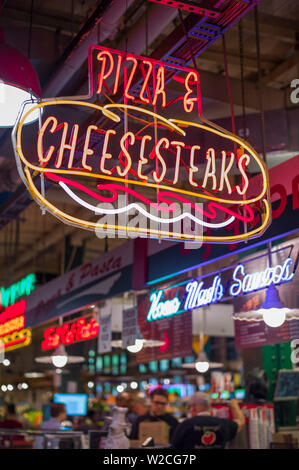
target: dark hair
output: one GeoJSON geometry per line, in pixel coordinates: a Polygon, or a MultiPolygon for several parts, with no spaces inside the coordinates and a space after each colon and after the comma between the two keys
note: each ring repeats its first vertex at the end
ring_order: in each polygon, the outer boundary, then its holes
{"type": "Polygon", "coordinates": [[[15,414],[16,412],[15,404],[8,404],[7,406],[7,410],[9,414],[15,414]]]}
{"type": "Polygon", "coordinates": [[[150,398],[151,400],[153,399],[155,395],[157,395],[164,396],[168,401],[168,394],[167,390],[165,390],[161,388],[157,388],[153,390],[150,394],[150,398]]]}
{"type": "Polygon", "coordinates": [[[247,389],[246,400],[253,401],[266,400],[269,384],[267,376],[264,370],[259,368],[255,368],[249,372],[245,380],[247,389]]]}
{"type": "Polygon", "coordinates": [[[66,411],[65,406],[64,404],[60,403],[54,403],[52,404],[51,405],[51,416],[54,417],[58,417],[59,415],[60,414],[66,411]]]}

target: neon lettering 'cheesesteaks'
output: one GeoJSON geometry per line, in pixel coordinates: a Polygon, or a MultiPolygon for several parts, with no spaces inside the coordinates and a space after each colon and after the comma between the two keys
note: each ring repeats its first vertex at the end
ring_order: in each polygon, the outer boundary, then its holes
{"type": "MultiPolygon", "coordinates": [[[[24,165],[33,170],[44,173],[48,172],[60,174],[81,175],[112,181],[116,181],[131,184],[170,190],[179,193],[197,197],[202,196],[209,200],[239,205],[249,204],[260,200],[265,196],[268,186],[267,172],[264,164],[249,144],[238,137],[218,131],[205,125],[172,119],[168,120],[150,111],[141,109],[130,105],[107,105],[103,107],[82,102],[54,100],[37,105],[24,115],[18,127],[17,136],[17,151],[24,165]],[[99,157],[101,173],[95,173],[86,158],[94,153],[88,146],[92,130],[96,126],[89,126],[86,131],[81,170],[71,167],[76,147],[76,132],[74,132],[70,144],[66,144],[66,139],[68,123],[63,123],[63,132],[57,157],[51,167],[47,166],[48,163],[53,163],[51,158],[55,149],[53,145],[43,152],[42,147],[44,132],[54,132],[58,124],[56,118],[50,116],[43,125],[37,140],[38,154],[41,166],[34,165],[23,155],[21,140],[24,122],[30,113],[39,108],[56,105],[61,103],[92,107],[102,111],[114,121],[120,118],[111,111],[113,107],[123,109],[138,109],[139,114],[143,112],[156,118],[164,125],[184,136],[186,131],[182,130],[188,126],[202,129],[234,142],[243,147],[245,152],[239,160],[232,154],[221,150],[221,171],[218,181],[215,172],[215,149],[211,148],[206,153],[206,170],[201,176],[201,181],[196,181],[194,177],[197,170],[194,164],[194,155],[199,146],[192,146],[190,152],[190,165],[189,176],[190,190],[184,190],[174,186],[178,180],[178,163],[176,163],[173,185],[162,184],[166,169],[166,163],[161,154],[161,149],[171,146],[176,149],[177,155],[185,144],[182,140],[169,141],[166,137],[159,139],[155,148],[156,153],[162,168],[160,175],[155,169],[153,173],[154,183],[148,182],[142,172],[142,167],[145,163],[145,146],[151,136],[146,135],[141,140],[139,158],[137,168],[139,179],[130,179],[125,177],[131,168],[132,160],[125,144],[133,145],[136,141],[132,132],[124,133],[120,143],[120,148],[126,157],[126,165],[124,169],[116,167],[119,176],[111,176],[111,169],[106,168],[106,161],[113,157],[107,149],[111,135],[115,135],[115,131],[111,129],[105,131],[105,138],[102,153],[99,157]],[[244,167],[248,166],[251,158],[258,164],[262,175],[262,188],[260,193],[255,197],[247,199],[243,197],[239,199],[230,199],[214,196],[201,190],[201,185],[204,189],[210,179],[213,183],[213,187],[219,191],[223,191],[225,186],[228,193],[232,193],[232,186],[228,175],[235,161],[243,178],[243,186],[236,185],[237,193],[243,196],[248,188],[248,177],[244,167]],[[70,149],[70,154],[68,160],[68,170],[60,168],[64,149],[70,149]],[[198,186],[198,192],[194,191],[198,186]]],[[[266,207],[268,201],[264,200],[266,207]]]]}
{"type": "MultiPolygon", "coordinates": [[[[260,235],[270,222],[271,208],[265,195],[268,189],[268,175],[265,165],[249,144],[233,134],[223,132],[203,124],[177,120],[169,120],[150,111],[123,104],[101,106],[72,100],[52,100],[54,101],[40,103],[23,116],[17,128],[16,137],[16,147],[17,153],[24,166],[24,177],[27,181],[28,188],[34,198],[56,216],[69,223],[92,230],[102,228],[98,223],[77,218],[64,212],[49,202],[35,186],[30,170],[45,173],[76,176],[82,175],[111,182],[119,182],[128,185],[140,186],[170,191],[187,196],[202,197],[208,200],[244,206],[261,200],[263,213],[260,225],[246,233],[224,236],[199,236],[172,232],[172,236],[180,239],[189,240],[218,241],[236,241],[260,235]],[[228,193],[231,189],[231,183],[229,177],[229,172],[235,158],[231,153],[227,159],[226,151],[222,153],[221,173],[219,179],[214,172],[214,149],[209,149],[206,154],[206,168],[204,173],[200,175],[201,181],[196,181],[197,168],[194,162],[194,155],[199,149],[194,145],[190,151],[190,161],[189,178],[190,190],[177,187],[179,168],[177,164],[173,184],[163,184],[163,167],[164,159],[160,159],[162,170],[153,172],[154,183],[147,181],[142,170],[148,155],[145,150],[150,141],[149,136],[141,140],[139,151],[139,159],[135,169],[138,173],[139,177],[135,179],[128,177],[132,162],[129,154],[124,143],[131,145],[137,143],[133,133],[124,135],[122,144],[125,149],[126,163],[122,169],[116,168],[118,176],[107,174],[110,170],[107,165],[107,161],[111,158],[108,150],[109,138],[115,137],[113,128],[105,132],[105,140],[99,160],[102,172],[93,172],[88,162],[88,158],[93,152],[88,145],[91,133],[94,129],[89,126],[85,136],[84,149],[82,155],[82,169],[73,168],[65,169],[60,168],[64,150],[69,148],[70,152],[68,163],[71,168],[76,141],[74,132],[70,143],[66,144],[66,135],[67,123],[63,124],[64,129],[56,159],[52,158],[55,149],[50,146],[42,152],[41,146],[44,133],[56,129],[56,121],[52,118],[47,121],[37,138],[38,150],[41,166],[32,164],[25,156],[22,149],[22,129],[28,114],[36,109],[59,104],[86,106],[100,111],[110,119],[117,121],[121,119],[110,109],[134,110],[151,116],[168,129],[172,130],[184,137],[186,128],[193,127],[202,129],[236,143],[245,150],[240,160],[236,162],[243,176],[243,183],[235,189],[241,194],[239,199],[230,199],[210,194],[196,185],[206,185],[208,180],[221,191],[225,186],[228,193]],[[245,194],[248,184],[248,179],[245,168],[251,158],[259,165],[262,178],[261,192],[257,195],[247,199],[245,194]],[[53,161],[51,167],[47,165],[53,161]]],[[[141,234],[169,237],[169,231],[150,229],[139,227],[133,227],[129,229],[141,234]]],[[[169,141],[178,156],[184,143],[184,138],[169,141]]],[[[126,230],[126,226],[117,226],[105,223],[104,230],[126,230]]],[[[168,144],[168,140],[164,138],[159,140],[160,148],[168,144]]]]}
{"type": "MultiPolygon", "coordinates": [[[[152,136],[146,134],[137,139],[134,133],[130,131],[124,134],[120,140],[120,151],[125,155],[126,161],[123,169],[116,164],[116,171],[120,177],[126,177],[132,168],[132,158],[128,149],[133,148],[138,149],[139,157],[135,168],[140,179],[147,182],[149,177],[143,174],[143,166],[147,164],[149,159],[144,156],[155,152],[162,168],[159,175],[155,169],[152,173],[154,181],[158,184],[164,181],[167,170],[167,162],[161,153],[161,149],[173,149],[176,153],[174,177],[171,183],[176,184],[180,177],[180,154],[185,145],[184,141],[171,141],[165,137],[160,138],[155,146],[152,140],[152,136]]],[[[189,151],[189,182],[191,186],[206,188],[208,182],[212,180],[214,190],[222,191],[225,185],[228,193],[232,194],[232,185],[230,179],[230,172],[235,161],[235,155],[221,150],[221,172],[217,180],[216,171],[216,150],[212,148],[208,149],[206,153],[207,164],[199,185],[198,181],[198,169],[194,164],[194,154],[200,152],[200,146],[194,144],[189,151]]],[[[70,150],[67,165],[69,169],[76,169],[72,167],[78,133],[78,124],[72,135],[71,144],[65,144],[69,126],[67,122],[63,123],[63,131],[59,149],[52,145],[44,151],[44,135],[57,131],[58,123],[55,117],[51,116],[46,119],[39,133],[37,144],[37,152],[41,165],[52,163],[53,167],[60,168],[63,160],[65,148],[70,150]],[[57,149],[57,156],[54,163],[52,156],[57,149]]],[[[112,171],[106,165],[108,160],[112,159],[112,155],[109,151],[109,145],[116,131],[111,128],[103,132],[105,136],[102,151],[98,156],[101,173],[107,175],[112,175],[112,171]]],[[[98,131],[97,126],[89,125],[85,134],[84,150],[82,154],[81,168],[92,172],[96,171],[88,163],[88,156],[92,156],[94,152],[89,148],[91,133],[98,131]]],[[[244,167],[250,163],[250,156],[244,153],[236,163],[239,171],[243,178],[243,186],[237,185],[236,189],[239,195],[244,195],[248,188],[249,181],[244,167]]]]}

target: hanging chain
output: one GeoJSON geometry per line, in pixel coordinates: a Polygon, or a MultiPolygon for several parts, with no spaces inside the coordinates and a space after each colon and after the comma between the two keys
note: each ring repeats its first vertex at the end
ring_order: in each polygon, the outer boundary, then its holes
{"type": "Polygon", "coordinates": [[[31,0],[30,15],[29,29],[28,42],[28,51],[27,56],[30,61],[31,56],[31,52],[32,32],[33,14],[34,4],[34,0],[31,0]]]}
{"type": "MultiPolygon", "coordinates": [[[[225,37],[223,33],[222,37],[223,49],[224,62],[225,74],[227,86],[228,95],[229,99],[231,115],[232,125],[232,130],[233,134],[236,134],[235,124],[234,113],[232,98],[231,89],[229,80],[228,69],[227,57],[226,44],[225,37]]],[[[235,146],[235,155],[236,153],[236,144],[235,146]]]]}
{"type": "Polygon", "coordinates": [[[148,10],[146,5],[145,14],[145,46],[146,44],[145,50],[145,54],[147,58],[148,55],[148,10]]]}
{"type": "Polygon", "coordinates": [[[243,27],[242,20],[240,20],[239,23],[239,39],[240,61],[240,67],[241,87],[241,91],[242,109],[243,131],[243,138],[246,139],[246,131],[247,127],[246,122],[245,98],[245,91],[244,70],[244,52],[243,31],[243,27]]]}
{"type": "Polygon", "coordinates": [[[257,4],[254,8],[255,23],[256,41],[257,62],[258,74],[258,79],[259,99],[261,119],[261,128],[262,148],[263,158],[266,163],[266,150],[265,127],[265,122],[264,113],[263,100],[261,82],[261,67],[260,46],[259,23],[258,13],[258,9],[257,4]]]}
{"type": "Polygon", "coordinates": [[[193,64],[194,68],[197,72],[199,72],[198,69],[196,62],[194,53],[192,45],[192,41],[190,39],[183,17],[182,13],[180,9],[178,9],[178,11],[181,23],[185,33],[187,43],[188,43],[190,48],[192,59],[193,64]]]}

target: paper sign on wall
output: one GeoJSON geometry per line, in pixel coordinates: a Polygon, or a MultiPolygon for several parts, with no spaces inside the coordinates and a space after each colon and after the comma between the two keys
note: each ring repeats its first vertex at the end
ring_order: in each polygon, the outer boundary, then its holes
{"type": "Polygon", "coordinates": [[[122,337],[122,347],[125,348],[127,347],[135,344],[137,333],[137,310],[134,306],[133,308],[128,309],[123,312],[123,316],[122,337]]]}
{"type": "Polygon", "coordinates": [[[100,331],[98,338],[98,353],[100,354],[108,352],[110,352],[112,348],[111,347],[112,332],[111,325],[111,314],[104,317],[100,318],[100,322],[101,326],[100,331]]]}

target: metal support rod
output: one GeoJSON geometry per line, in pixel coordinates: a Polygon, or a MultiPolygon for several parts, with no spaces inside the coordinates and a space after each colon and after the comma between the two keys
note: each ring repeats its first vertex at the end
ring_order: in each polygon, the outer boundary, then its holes
{"type": "Polygon", "coordinates": [[[256,39],[257,64],[258,72],[258,79],[259,101],[260,105],[261,123],[261,128],[262,148],[262,152],[264,161],[266,162],[266,149],[265,128],[265,124],[264,109],[263,102],[262,87],[261,80],[262,76],[261,72],[261,68],[260,45],[259,25],[258,8],[257,4],[254,8],[255,21],[256,39]]]}
{"type": "Polygon", "coordinates": [[[239,37],[240,59],[240,66],[241,88],[241,94],[242,108],[243,130],[243,138],[246,139],[246,131],[247,127],[246,122],[245,98],[245,90],[244,69],[244,52],[243,31],[243,27],[242,20],[240,20],[239,23],[239,37]]]}
{"type": "Polygon", "coordinates": [[[271,241],[267,243],[268,252],[269,266],[270,267],[272,267],[272,257],[271,252],[272,246],[271,241]]]}
{"type": "Polygon", "coordinates": [[[198,71],[197,64],[196,64],[194,52],[192,47],[192,43],[190,40],[186,26],[183,19],[182,13],[180,9],[178,9],[178,11],[180,19],[182,25],[186,36],[186,40],[189,45],[191,52],[193,65],[195,70],[198,71]]]}

